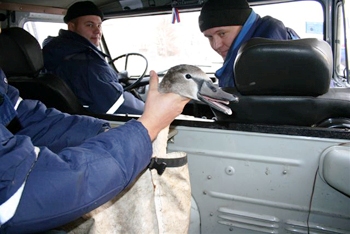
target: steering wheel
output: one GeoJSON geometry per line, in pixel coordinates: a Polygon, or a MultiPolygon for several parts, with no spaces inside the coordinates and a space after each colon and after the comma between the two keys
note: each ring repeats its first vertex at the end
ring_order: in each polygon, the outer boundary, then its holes
{"type": "Polygon", "coordinates": [[[115,68],[117,72],[121,74],[123,76],[121,79],[124,83],[128,84],[130,80],[130,76],[129,78],[127,72],[128,65],[128,61],[130,56],[137,56],[143,58],[145,61],[145,68],[142,74],[138,77],[136,81],[129,85],[128,85],[125,87],[124,88],[125,91],[129,91],[134,88],[137,87],[142,80],[144,76],[147,71],[148,65],[148,61],[146,57],[139,53],[125,53],[127,54],[123,54],[109,61],[109,64],[113,64],[114,68],[115,67],[114,62],[120,59],[125,57],[125,59],[124,70],[126,71],[124,74],[120,72],[119,72],[117,68],[115,68]]]}

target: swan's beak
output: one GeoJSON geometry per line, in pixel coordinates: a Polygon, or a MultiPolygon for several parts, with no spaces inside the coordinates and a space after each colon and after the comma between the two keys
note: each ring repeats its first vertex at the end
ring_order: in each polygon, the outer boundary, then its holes
{"type": "Polygon", "coordinates": [[[197,96],[199,100],[205,103],[211,107],[224,113],[228,115],[232,115],[232,111],[227,105],[231,102],[238,102],[238,97],[228,93],[224,91],[218,86],[209,81],[197,80],[196,78],[195,80],[198,84],[198,91],[197,96]]]}

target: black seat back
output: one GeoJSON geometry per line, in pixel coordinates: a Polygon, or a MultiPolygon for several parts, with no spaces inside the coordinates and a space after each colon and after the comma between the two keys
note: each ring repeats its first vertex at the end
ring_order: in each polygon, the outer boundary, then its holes
{"type": "Polygon", "coordinates": [[[232,88],[224,88],[224,90],[238,96],[239,103],[229,103],[234,115],[230,116],[215,112],[219,121],[224,121],[253,124],[293,125],[300,126],[316,126],[330,119],[350,119],[350,89],[344,88],[329,88],[333,69],[332,51],[327,42],[315,38],[283,41],[260,38],[254,38],[242,45],[234,64],[235,80],[236,87],[232,88]]]}
{"type": "Polygon", "coordinates": [[[43,73],[44,65],[42,51],[38,42],[30,33],[23,29],[18,27],[4,28],[0,34],[0,66],[6,75],[10,84],[17,88],[20,92],[21,97],[25,99],[33,99],[42,101],[47,107],[53,107],[63,112],[74,114],[85,114],[86,111],[67,84],[61,79],[53,74],[43,73]]]}
{"type": "Polygon", "coordinates": [[[332,48],[325,41],[314,38],[301,39],[297,40],[287,40],[279,41],[261,38],[253,38],[240,48],[234,65],[235,79],[235,84],[239,92],[243,95],[269,95],[292,96],[318,96],[324,94],[328,91],[333,70],[332,48]]]}

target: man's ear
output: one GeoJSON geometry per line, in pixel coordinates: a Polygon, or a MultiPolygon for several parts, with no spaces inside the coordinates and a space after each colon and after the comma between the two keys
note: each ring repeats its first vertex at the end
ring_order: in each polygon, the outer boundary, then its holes
{"type": "Polygon", "coordinates": [[[72,22],[68,22],[68,30],[71,31],[75,31],[75,24],[72,22]]]}

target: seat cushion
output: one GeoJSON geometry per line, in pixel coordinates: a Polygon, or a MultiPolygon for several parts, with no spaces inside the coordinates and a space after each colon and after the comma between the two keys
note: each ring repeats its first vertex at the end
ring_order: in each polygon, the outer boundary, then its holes
{"type": "Polygon", "coordinates": [[[305,126],[315,126],[328,119],[341,118],[345,118],[350,119],[350,88],[330,88],[326,94],[317,97],[309,96],[295,96],[259,95],[243,95],[238,92],[236,88],[225,88],[224,90],[237,96],[240,99],[238,103],[231,102],[229,105],[232,110],[233,114],[229,116],[217,111],[213,110],[218,120],[218,121],[238,123],[255,124],[282,125],[305,126]]]}

